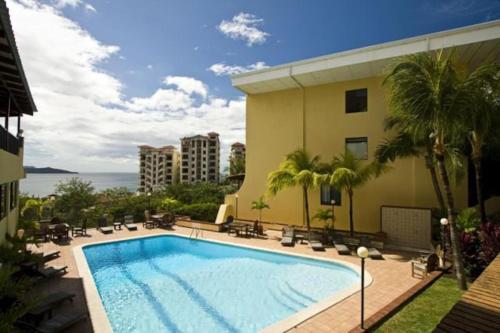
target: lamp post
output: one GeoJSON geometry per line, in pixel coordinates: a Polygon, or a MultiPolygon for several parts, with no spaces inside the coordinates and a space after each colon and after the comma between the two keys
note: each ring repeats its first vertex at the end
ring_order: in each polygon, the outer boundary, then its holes
{"type": "Polygon", "coordinates": [[[443,261],[443,267],[445,267],[446,253],[446,226],[447,226],[449,222],[447,218],[441,218],[440,223],[442,227],[442,239],[443,261]]]}
{"type": "Polygon", "coordinates": [[[365,247],[359,247],[357,250],[357,254],[361,259],[361,329],[364,330],[364,270],[365,260],[368,256],[368,249],[365,247]]]}
{"type": "Polygon", "coordinates": [[[237,220],[238,216],[238,200],[239,196],[236,192],[235,197],[235,217],[237,220]]]}
{"type": "Polygon", "coordinates": [[[333,198],[331,201],[332,209],[332,233],[334,233],[334,224],[335,220],[334,209],[336,202],[333,198]]]}
{"type": "Polygon", "coordinates": [[[151,192],[147,192],[148,202],[148,209],[150,212],[151,214],[151,192]]]}

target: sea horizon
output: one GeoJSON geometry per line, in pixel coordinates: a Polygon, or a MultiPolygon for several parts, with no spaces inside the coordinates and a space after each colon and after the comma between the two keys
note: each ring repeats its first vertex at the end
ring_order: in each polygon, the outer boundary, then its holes
{"type": "Polygon", "coordinates": [[[55,186],[62,181],[67,181],[72,178],[79,178],[86,181],[91,181],[96,191],[97,192],[112,188],[120,187],[124,187],[133,192],[137,190],[139,175],[137,172],[83,172],[79,173],[27,173],[25,178],[20,180],[20,193],[26,194],[31,196],[42,197],[55,193],[55,186]]]}

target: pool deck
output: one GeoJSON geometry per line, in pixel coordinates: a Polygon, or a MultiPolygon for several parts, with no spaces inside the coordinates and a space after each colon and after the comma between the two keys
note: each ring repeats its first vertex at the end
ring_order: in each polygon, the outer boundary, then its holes
{"type": "MultiPolygon", "coordinates": [[[[76,297],[73,305],[68,308],[88,311],[84,293],[82,280],[79,275],[74,256],[73,247],[98,242],[123,239],[140,236],[168,234],[188,235],[192,232],[190,228],[175,226],[173,232],[160,229],[145,229],[138,223],[139,230],[131,232],[125,229],[115,231],[111,234],[105,235],[94,229],[88,229],[88,237],[74,237],[69,244],[56,244],[52,242],[42,243],[36,251],[61,250],[61,257],[49,262],[48,265],[68,265],[68,272],[62,279],[55,279],[40,283],[39,288],[41,293],[48,293],[62,290],[75,293],[76,297]]],[[[367,259],[365,267],[373,278],[373,282],[365,291],[365,318],[369,318],[422,280],[411,277],[411,265],[410,261],[413,254],[387,250],[383,252],[385,260],[375,260],[367,259]]],[[[317,314],[288,331],[293,333],[302,332],[347,332],[359,325],[360,317],[360,296],[358,292],[317,314]]],[[[359,265],[360,259],[354,256],[341,256],[337,254],[334,248],[327,248],[325,252],[314,252],[308,245],[298,243],[293,247],[282,247],[279,241],[280,232],[268,230],[268,239],[246,238],[241,238],[217,232],[203,231],[203,238],[213,240],[298,254],[338,260],[359,265]]],[[[91,321],[86,321],[71,328],[68,332],[93,332],[91,321]]],[[[56,311],[65,311],[64,307],[56,311]]]]}

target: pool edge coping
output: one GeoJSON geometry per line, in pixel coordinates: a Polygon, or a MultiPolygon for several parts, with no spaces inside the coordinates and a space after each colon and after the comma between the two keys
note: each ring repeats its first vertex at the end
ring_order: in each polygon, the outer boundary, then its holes
{"type": "MultiPolygon", "coordinates": [[[[90,246],[131,240],[165,236],[170,236],[181,237],[191,239],[186,235],[182,235],[172,232],[165,232],[153,235],[132,236],[119,239],[107,240],[85,244],[75,246],[72,250],[79,274],[83,281],[84,293],[93,329],[97,332],[109,333],[113,332],[112,327],[101,299],[94,279],[82,248],[90,246]]],[[[266,327],[259,331],[261,333],[272,333],[285,332],[293,328],[360,291],[361,287],[354,285],[330,297],[315,303],[289,316],[266,327]]],[[[348,267],[360,275],[362,268],[352,263],[340,260],[320,257],[304,254],[300,254],[279,250],[274,250],[250,245],[238,244],[225,241],[203,238],[198,239],[199,240],[267,252],[297,257],[338,264],[348,267]]],[[[373,278],[369,272],[365,269],[365,288],[371,285],[373,278]]]]}

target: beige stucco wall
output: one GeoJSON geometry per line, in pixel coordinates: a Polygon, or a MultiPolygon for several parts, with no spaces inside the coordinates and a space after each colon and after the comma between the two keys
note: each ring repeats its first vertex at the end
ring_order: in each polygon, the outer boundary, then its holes
{"type": "MultiPolygon", "coordinates": [[[[18,180],[25,177],[25,174],[23,166],[23,149],[20,149],[19,155],[14,155],[5,151],[0,149],[0,184],[3,184],[18,180]]],[[[7,216],[0,220],[0,245],[4,242],[6,233],[8,232],[12,235],[15,231],[18,218],[18,209],[17,207],[8,212],[7,216]]]]}
{"type": "MultiPolygon", "coordinates": [[[[245,181],[238,193],[238,218],[255,220],[259,213],[250,209],[251,201],[265,193],[267,175],[278,167],[286,154],[303,147],[312,154],[320,155],[323,161],[330,161],[334,156],[344,152],[346,137],[368,137],[368,150],[371,161],[378,144],[387,136],[383,129],[383,120],[387,112],[386,94],[381,86],[381,78],[374,78],[308,87],[303,90],[295,89],[247,96],[246,131],[247,156],[245,181]],[[368,88],[368,111],[363,113],[345,114],[345,90],[368,88]]],[[[410,158],[393,163],[390,172],[356,190],[354,196],[354,222],[356,231],[371,232],[379,231],[381,205],[432,207],[437,206],[430,179],[423,160],[410,158]]],[[[304,220],[304,213],[302,195],[298,188],[282,191],[275,198],[269,198],[270,209],[264,210],[262,216],[264,221],[302,225],[304,220]]],[[[336,228],[348,230],[348,196],[342,193],[342,205],[335,208],[336,228]]],[[[455,191],[457,206],[462,207],[466,206],[467,196],[466,184],[464,183],[455,191]]],[[[312,216],[321,207],[318,189],[311,191],[309,198],[312,216]]],[[[235,206],[235,198],[229,195],[225,202],[235,206]]],[[[313,225],[322,226],[319,222],[313,221],[313,225]]]]}

